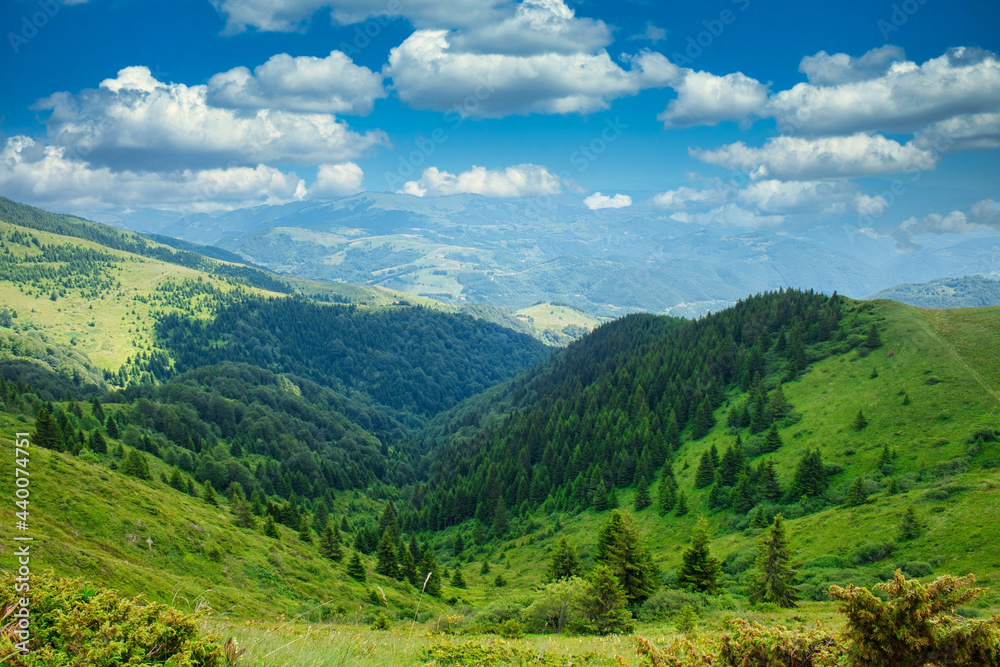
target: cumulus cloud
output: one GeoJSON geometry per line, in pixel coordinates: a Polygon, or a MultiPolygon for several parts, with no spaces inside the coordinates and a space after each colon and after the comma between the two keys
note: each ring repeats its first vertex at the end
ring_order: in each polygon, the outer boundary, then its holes
{"type": "Polygon", "coordinates": [[[914,144],[921,148],[932,149],[941,152],[955,152],[968,150],[1000,148],[1000,113],[966,114],[947,119],[928,126],[917,132],[914,138],[914,144]]]}
{"type": "Polygon", "coordinates": [[[264,204],[277,204],[303,198],[306,194],[305,184],[293,173],[287,173],[265,165],[196,170],[187,169],[158,173],[127,170],[115,171],[107,167],[93,167],[69,155],[66,148],[41,144],[28,137],[19,135],[8,139],[0,153],[0,188],[7,196],[44,206],[83,208],[94,210],[141,206],[180,211],[208,211],[264,204]]]}
{"type": "Polygon", "coordinates": [[[225,33],[234,34],[253,28],[263,31],[291,32],[303,29],[317,12],[328,9],[333,24],[347,25],[375,18],[381,22],[397,17],[404,17],[417,27],[451,27],[481,25],[496,16],[500,0],[210,0],[226,20],[225,33]]]}
{"type": "Polygon", "coordinates": [[[887,45],[869,51],[863,56],[856,58],[844,53],[829,55],[823,50],[813,56],[805,56],[800,63],[799,71],[805,74],[812,85],[834,85],[868,80],[884,76],[894,62],[906,60],[903,49],[897,46],[887,45]]]}
{"type": "Polygon", "coordinates": [[[751,173],[756,177],[767,177],[785,180],[813,180],[825,178],[849,178],[881,174],[934,169],[939,159],[934,152],[918,147],[911,142],[904,145],[879,135],[859,133],[855,135],[814,138],[781,136],[768,140],[763,147],[749,147],[741,141],[713,150],[689,149],[692,156],[707,163],[751,173]]]}
{"type": "Polygon", "coordinates": [[[233,165],[248,166],[269,162],[292,162],[302,164],[334,163],[355,158],[374,146],[389,143],[382,131],[372,131],[362,134],[351,131],[345,123],[328,114],[298,113],[269,109],[245,112],[211,106],[207,100],[207,86],[159,82],[146,67],[128,67],[120,71],[117,77],[103,81],[97,90],[85,90],[78,94],[58,93],[38,102],[35,108],[52,111],[46,122],[50,141],[86,158],[88,162],[113,168],[146,171],[220,167],[233,165]]]}
{"type": "Polygon", "coordinates": [[[407,181],[399,192],[420,197],[429,196],[440,196],[466,193],[494,197],[517,197],[552,194],[558,193],[560,189],[559,177],[551,173],[544,167],[531,164],[521,164],[503,169],[491,170],[478,166],[457,175],[432,167],[424,170],[420,179],[416,181],[407,181]]]}
{"type": "Polygon", "coordinates": [[[678,95],[657,118],[667,127],[687,127],[695,125],[715,125],[724,120],[746,121],[749,117],[763,115],[768,97],[768,86],[739,72],[721,76],[702,71],[686,70],[680,83],[672,84],[678,95]]]}
{"type": "Polygon", "coordinates": [[[611,99],[634,94],[645,88],[661,87],[680,71],[659,53],[644,52],[629,59],[630,69],[626,70],[614,63],[604,49],[594,53],[546,53],[526,56],[452,51],[449,33],[443,30],[422,30],[415,32],[400,45],[391,50],[388,63],[382,72],[393,78],[393,86],[401,99],[413,107],[445,111],[452,110],[465,116],[500,117],[511,114],[543,113],[547,114],[588,113],[608,108],[611,99]]]}
{"type": "Polygon", "coordinates": [[[965,47],[952,49],[945,54],[919,65],[913,62],[893,59],[898,53],[886,48],[872,52],[856,61],[822,53],[803,61],[803,69],[811,80],[773,95],[768,104],[769,113],[775,117],[782,131],[799,134],[846,134],[877,131],[910,132],[957,115],[993,112],[1000,106],[1000,61],[995,54],[980,49],[965,47]],[[879,77],[867,78],[887,64],[888,68],[879,77]]]}
{"type": "Polygon", "coordinates": [[[628,39],[633,40],[647,40],[654,44],[667,38],[667,30],[658,27],[651,22],[647,21],[644,28],[643,32],[631,35],[628,39]]]}
{"type": "Polygon", "coordinates": [[[309,190],[309,197],[336,196],[342,196],[354,194],[362,191],[363,171],[360,166],[352,162],[336,164],[323,164],[319,166],[318,173],[313,185],[309,190]]]}
{"type": "Polygon", "coordinates": [[[956,210],[946,213],[931,213],[921,217],[913,216],[902,222],[899,226],[885,230],[866,228],[861,231],[875,238],[884,237],[893,237],[899,249],[907,251],[918,249],[919,245],[913,241],[913,237],[922,234],[964,234],[982,228],[1000,229],[1000,205],[989,198],[976,203],[966,212],[956,210]]]}
{"type": "Polygon", "coordinates": [[[461,52],[525,56],[546,53],[588,53],[602,48],[612,41],[611,31],[603,21],[576,17],[575,12],[561,0],[523,0],[513,8],[513,14],[501,20],[481,25],[469,30],[460,30],[450,35],[449,45],[452,52],[461,52]]]}
{"type": "Polygon", "coordinates": [[[693,207],[696,208],[719,205],[728,200],[728,191],[720,188],[712,188],[700,189],[683,186],[679,188],[654,195],[651,200],[654,206],[670,210],[681,210],[693,207]]]}
{"type": "Polygon", "coordinates": [[[584,199],[584,203],[590,210],[597,210],[611,208],[615,209],[627,207],[632,205],[631,197],[623,194],[616,194],[610,197],[602,194],[601,192],[596,192],[584,199]]]}
{"type": "Polygon", "coordinates": [[[786,216],[780,215],[764,215],[740,206],[734,203],[729,203],[708,211],[695,213],[680,210],[669,217],[680,222],[705,226],[717,226],[741,228],[761,228],[778,226],[786,220],[786,216]]]}
{"type": "Polygon", "coordinates": [[[211,106],[239,109],[264,109],[271,108],[297,112],[366,114],[371,112],[375,99],[384,98],[387,94],[382,85],[382,75],[362,66],[358,66],[342,52],[334,50],[326,58],[277,54],[251,72],[247,67],[239,67],[212,76],[208,83],[206,102],[211,106]]]}
{"type": "Polygon", "coordinates": [[[773,179],[768,179],[750,183],[737,193],[736,199],[740,204],[751,207],[756,211],[764,213],[786,213],[839,214],[846,211],[850,202],[856,197],[859,188],[856,184],[841,180],[809,181],[784,181],[773,179]]]}

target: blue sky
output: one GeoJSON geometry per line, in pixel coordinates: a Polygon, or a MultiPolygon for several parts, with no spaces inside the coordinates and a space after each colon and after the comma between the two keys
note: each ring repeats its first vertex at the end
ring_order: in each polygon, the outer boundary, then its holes
{"type": "Polygon", "coordinates": [[[804,3],[747,0],[683,3],[534,0],[7,0],[1,8],[0,194],[58,210],[91,213],[149,208],[215,211],[250,205],[344,195],[368,189],[431,196],[468,192],[503,198],[561,192],[582,198],[593,208],[630,205],[691,223],[754,227],[817,223],[839,216],[904,245],[916,233],[961,233],[977,227],[996,227],[1000,151],[1000,7],[994,2],[945,3],[929,0],[804,3]]]}

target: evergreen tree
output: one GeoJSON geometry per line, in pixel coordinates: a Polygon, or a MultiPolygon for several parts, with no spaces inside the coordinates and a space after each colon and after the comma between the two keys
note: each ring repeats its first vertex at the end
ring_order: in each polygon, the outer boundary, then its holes
{"type": "Polygon", "coordinates": [[[697,408],[693,422],[691,436],[693,440],[698,440],[707,435],[715,423],[713,415],[713,408],[710,398],[707,394],[697,408]]]}
{"type": "Polygon", "coordinates": [[[379,533],[383,533],[388,530],[390,534],[390,539],[394,544],[398,542],[400,538],[400,527],[396,511],[392,502],[390,500],[386,505],[379,519],[379,533]]]}
{"type": "Polygon", "coordinates": [[[790,407],[784,395],[782,385],[780,382],[772,393],[770,398],[769,409],[773,419],[780,419],[786,415],[789,411],[790,407]]]}
{"type": "Polygon", "coordinates": [[[63,451],[63,439],[62,434],[56,421],[51,414],[46,408],[42,407],[37,412],[35,424],[35,433],[32,443],[38,446],[58,451],[63,451]]]}
{"type": "Polygon", "coordinates": [[[452,574],[450,582],[451,586],[456,588],[465,589],[467,586],[464,576],[460,567],[456,566],[454,571],[452,574]]]}
{"type": "Polygon", "coordinates": [[[404,579],[408,581],[411,585],[417,584],[417,576],[416,561],[409,546],[403,545],[400,551],[400,573],[404,579]]]}
{"type": "MultiPolygon", "coordinates": [[[[552,581],[582,576],[582,567],[575,548],[570,544],[565,536],[562,536],[553,554],[549,573],[552,581]]],[[[489,565],[484,561],[487,566],[489,565]]]]}
{"type": "Polygon", "coordinates": [[[864,429],[868,425],[868,421],[863,414],[863,412],[860,408],[853,422],[853,428],[859,431],[864,429]]]}
{"type": "Polygon", "coordinates": [[[353,551],[352,556],[349,561],[346,568],[346,574],[359,582],[365,582],[367,578],[366,570],[357,551],[353,551]]]}
{"type": "Polygon", "coordinates": [[[914,539],[920,535],[922,528],[916,516],[914,507],[911,505],[903,515],[900,523],[899,538],[900,541],[908,541],[914,539]]]}
{"type": "Polygon", "coordinates": [[[632,615],[627,609],[628,601],[627,594],[610,567],[599,565],[593,569],[588,578],[588,585],[578,602],[579,610],[586,624],[593,631],[601,635],[616,633],[629,633],[633,630],[632,615]]]}
{"type": "Polygon", "coordinates": [[[884,443],[884,445],[877,465],[881,468],[887,466],[891,466],[894,458],[893,452],[890,449],[888,443],[884,443]]]}
{"type": "Polygon", "coordinates": [[[640,536],[639,531],[630,514],[614,511],[609,519],[601,529],[594,558],[597,563],[608,566],[621,584],[630,603],[640,604],[651,595],[658,586],[659,572],[640,536]]]}
{"type": "Polygon", "coordinates": [[[908,393],[906,393],[902,402],[902,405],[906,406],[911,404],[911,401],[909,396],[908,393]]]}
{"type": "Polygon", "coordinates": [[[865,342],[865,346],[870,350],[876,349],[882,346],[882,341],[880,336],[874,323],[872,323],[869,329],[865,342]]]}
{"type": "Polygon", "coordinates": [[[460,532],[456,536],[453,547],[453,554],[456,558],[460,557],[465,548],[464,540],[460,532]]]}
{"type": "Polygon", "coordinates": [[[484,559],[481,566],[480,571],[480,576],[488,576],[491,572],[491,568],[488,560],[484,559]]]}
{"type": "Polygon", "coordinates": [[[503,496],[499,496],[493,518],[492,531],[493,535],[497,538],[503,538],[509,531],[510,527],[508,518],[506,505],[503,496]]]}
{"type": "Polygon", "coordinates": [[[593,494],[593,503],[596,511],[601,512],[606,511],[609,506],[607,488],[603,479],[601,479],[598,484],[593,494]]]}
{"type": "Polygon", "coordinates": [[[113,414],[109,414],[104,425],[109,437],[116,440],[120,438],[120,430],[116,419],[113,414]]]}
{"type": "Polygon", "coordinates": [[[672,470],[672,466],[669,463],[664,466],[662,476],[658,490],[658,500],[657,504],[660,515],[666,515],[675,506],[677,498],[677,483],[672,470]]]}
{"type": "Polygon", "coordinates": [[[680,428],[678,424],[678,420],[675,413],[671,408],[667,422],[664,438],[671,451],[675,451],[681,446],[680,428]]]}
{"type": "Polygon", "coordinates": [[[342,548],[334,527],[327,524],[320,535],[318,546],[319,553],[330,560],[339,561],[343,556],[342,548]]]}
{"type": "Polygon", "coordinates": [[[891,496],[897,494],[899,491],[899,487],[898,482],[896,477],[891,477],[887,486],[886,494],[891,496]]]}
{"type": "Polygon", "coordinates": [[[251,494],[249,503],[251,507],[251,510],[255,516],[263,516],[264,512],[264,507],[257,489],[254,489],[251,494]]]}
{"type": "Polygon", "coordinates": [[[105,420],[105,413],[102,405],[97,396],[94,396],[91,401],[91,415],[101,424],[103,424],[105,420]]]}
{"type": "Polygon", "coordinates": [[[749,526],[752,529],[764,528],[768,524],[766,515],[762,506],[757,506],[749,526]]]}
{"type": "Polygon", "coordinates": [[[745,514],[751,510],[755,504],[755,500],[752,485],[747,474],[743,472],[738,479],[730,494],[730,502],[733,510],[739,514],[745,514]]]}
{"type": "Polygon", "coordinates": [[[719,467],[721,474],[722,485],[727,487],[735,485],[737,478],[743,471],[746,464],[746,460],[743,451],[742,446],[738,440],[737,443],[727,449],[722,458],[719,467]]]}
{"type": "Polygon", "coordinates": [[[314,517],[312,527],[319,535],[322,535],[329,522],[329,512],[328,507],[324,499],[320,498],[317,502],[314,509],[314,517]]]}
{"type": "Polygon", "coordinates": [[[775,467],[773,461],[769,460],[764,460],[758,466],[758,478],[757,485],[759,494],[762,499],[776,501],[782,496],[775,467]]]}
{"type": "Polygon", "coordinates": [[[767,432],[764,438],[764,443],[763,452],[775,452],[781,447],[783,443],[776,426],[773,424],[767,432]]]}
{"type": "Polygon", "coordinates": [[[398,564],[395,542],[392,536],[390,529],[387,528],[383,533],[381,538],[377,546],[377,564],[375,569],[376,573],[395,578],[398,574],[399,565],[398,564]]]}
{"type": "Polygon", "coordinates": [[[107,454],[107,442],[100,430],[94,429],[90,434],[88,442],[88,447],[97,454],[107,454]]]}
{"type": "Polygon", "coordinates": [[[866,504],[868,501],[868,494],[865,481],[862,477],[856,477],[849,489],[844,503],[846,507],[854,507],[866,504]]]}
{"type": "Polygon", "coordinates": [[[184,492],[186,489],[186,482],[178,467],[174,466],[171,471],[168,481],[169,486],[179,491],[184,492]]]}
{"type": "Polygon", "coordinates": [[[794,608],[798,593],[793,584],[796,576],[795,570],[789,564],[790,554],[785,534],[782,515],[778,514],[774,519],[774,523],[762,541],[760,547],[760,553],[755,563],[757,570],[756,576],[752,579],[747,591],[750,601],[755,603],[766,602],[773,603],[781,607],[794,608]]]}
{"type": "Polygon", "coordinates": [[[300,521],[298,536],[299,540],[306,543],[312,543],[313,539],[309,520],[305,514],[302,514],[300,521]]]}
{"type": "Polygon", "coordinates": [[[634,502],[635,511],[640,511],[650,506],[651,504],[651,500],[646,480],[644,476],[639,481],[634,502]]]}
{"type": "Polygon", "coordinates": [[[256,528],[256,520],[251,510],[249,503],[243,498],[239,498],[233,507],[233,513],[235,517],[234,521],[235,525],[252,530],[256,528]]]}
{"type": "Polygon", "coordinates": [[[710,454],[707,450],[701,456],[695,478],[694,484],[695,488],[703,488],[708,486],[713,483],[715,470],[710,454]]]}
{"type": "Polygon", "coordinates": [[[682,563],[677,575],[677,583],[680,587],[689,589],[693,591],[711,594],[716,592],[719,586],[718,580],[721,573],[721,567],[717,559],[711,556],[708,544],[709,538],[706,519],[701,519],[693,531],[690,545],[682,553],[682,563]]]}
{"type": "Polygon", "coordinates": [[[280,535],[278,527],[272,515],[268,514],[265,518],[262,529],[263,534],[274,539],[280,539],[280,535]]]}
{"type": "Polygon", "coordinates": [[[802,456],[796,467],[789,493],[791,501],[797,500],[803,496],[810,497],[821,496],[826,490],[828,483],[820,452],[816,450],[807,450],[802,456]]]}
{"type": "Polygon", "coordinates": [[[435,597],[439,597],[441,593],[441,578],[437,568],[436,560],[432,549],[427,545],[422,551],[422,556],[417,569],[419,582],[423,589],[427,594],[435,597]]]}
{"type": "Polygon", "coordinates": [[[129,449],[119,470],[124,474],[139,478],[145,480],[151,479],[148,467],[148,463],[142,453],[134,449],[129,449]]]}
{"type": "Polygon", "coordinates": [[[202,499],[209,505],[218,506],[218,501],[210,480],[206,480],[204,483],[204,487],[202,495],[202,499]]]}
{"type": "Polygon", "coordinates": [[[681,492],[678,497],[676,509],[675,513],[678,518],[685,515],[689,512],[687,505],[685,493],[681,492]]]}

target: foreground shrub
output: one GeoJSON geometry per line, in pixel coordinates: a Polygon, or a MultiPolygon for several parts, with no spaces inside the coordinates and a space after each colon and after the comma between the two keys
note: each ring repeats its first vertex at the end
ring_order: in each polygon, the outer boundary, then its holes
{"type": "Polygon", "coordinates": [[[172,667],[214,667],[222,664],[222,650],[214,636],[199,637],[198,613],[187,614],[161,604],[143,604],[139,598],[129,599],[119,596],[116,591],[100,588],[82,581],[57,578],[50,572],[33,574],[30,584],[30,654],[22,654],[15,645],[21,640],[16,634],[18,621],[11,616],[16,607],[13,573],[5,573],[0,579],[0,600],[4,625],[0,632],[0,663],[27,667],[72,666],[103,667],[168,665],[172,667]]]}
{"type": "Polygon", "coordinates": [[[587,653],[570,656],[563,654],[551,654],[536,649],[526,642],[518,641],[509,641],[498,638],[483,641],[473,640],[457,643],[444,638],[435,641],[425,649],[425,653],[432,661],[432,665],[472,667],[517,666],[531,666],[554,667],[567,665],[568,658],[571,665],[594,665],[607,664],[604,659],[592,653],[587,653]]]}
{"type": "Polygon", "coordinates": [[[822,627],[807,631],[793,631],[781,626],[768,628],[738,618],[729,624],[727,632],[723,635],[719,657],[723,666],[740,667],[751,665],[765,667],[816,667],[836,664],[836,659],[844,652],[837,645],[835,636],[822,627]]]}

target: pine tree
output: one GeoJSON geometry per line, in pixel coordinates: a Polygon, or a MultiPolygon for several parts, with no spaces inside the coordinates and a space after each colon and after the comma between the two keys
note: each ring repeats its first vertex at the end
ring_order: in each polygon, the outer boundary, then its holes
{"type": "Polygon", "coordinates": [[[326,503],[322,498],[317,501],[314,510],[314,517],[312,527],[319,535],[322,535],[329,521],[329,511],[326,503]]]}
{"type": "Polygon", "coordinates": [[[896,477],[890,477],[886,492],[889,496],[894,495],[899,492],[899,485],[896,477]]]}
{"type": "Polygon", "coordinates": [[[480,576],[488,576],[491,572],[491,568],[488,560],[484,559],[481,566],[480,571],[480,576]]]}
{"type": "Polygon", "coordinates": [[[762,507],[758,506],[754,513],[749,527],[753,529],[765,528],[768,524],[766,515],[762,507]]]}
{"type": "Polygon", "coordinates": [[[775,452],[781,447],[783,443],[776,426],[773,424],[767,432],[764,438],[764,443],[763,452],[775,452]]]}
{"type": "Polygon", "coordinates": [[[891,466],[894,458],[893,452],[890,449],[888,443],[884,443],[884,444],[878,463],[879,468],[886,466],[891,466]]]}
{"type": "Polygon", "coordinates": [[[766,500],[777,501],[781,496],[781,491],[775,467],[773,461],[769,460],[764,460],[758,466],[758,478],[757,487],[761,498],[766,500]]]}
{"type": "Polygon", "coordinates": [[[139,478],[145,480],[151,479],[148,467],[148,463],[142,453],[134,449],[129,449],[119,470],[124,474],[139,478]]]}
{"type": "Polygon", "coordinates": [[[899,541],[908,541],[914,539],[920,535],[922,528],[916,516],[914,507],[910,506],[902,517],[900,524],[899,541]]]}
{"type": "Polygon", "coordinates": [[[360,582],[365,582],[367,578],[366,570],[357,551],[353,551],[352,556],[347,564],[346,571],[347,575],[360,582]]]}
{"type": "Polygon", "coordinates": [[[38,446],[57,451],[63,451],[63,441],[62,434],[57,423],[47,408],[42,407],[37,412],[35,424],[35,433],[32,443],[38,446]]]}
{"type": "Polygon", "coordinates": [[[298,535],[299,540],[305,543],[312,543],[313,539],[309,520],[305,514],[302,514],[300,521],[298,535]]]}
{"type": "Polygon", "coordinates": [[[209,505],[218,506],[218,501],[210,480],[206,480],[204,483],[204,488],[202,496],[203,500],[209,505]]]}
{"type": "Polygon", "coordinates": [[[377,546],[377,564],[375,569],[376,573],[395,578],[398,574],[399,567],[397,558],[396,547],[390,529],[387,528],[383,533],[381,538],[377,546]]]}
{"type": "Polygon", "coordinates": [[[719,585],[718,580],[721,573],[721,567],[717,559],[711,556],[708,544],[709,538],[706,521],[701,519],[692,533],[691,545],[682,552],[682,563],[677,575],[677,583],[680,587],[687,588],[694,591],[712,594],[717,590],[719,585]]]}
{"type": "Polygon", "coordinates": [[[608,566],[621,584],[630,603],[640,604],[651,595],[658,586],[659,572],[640,536],[639,531],[630,514],[614,511],[599,533],[594,562],[608,566]]]}
{"type": "Polygon", "coordinates": [[[691,434],[692,440],[698,440],[707,435],[715,423],[713,415],[713,408],[710,398],[706,395],[697,408],[693,422],[691,434]]]}
{"type": "Polygon", "coordinates": [[[862,410],[860,408],[853,422],[853,428],[859,431],[864,429],[868,425],[868,421],[865,417],[862,410]]]}
{"type": "Polygon", "coordinates": [[[612,569],[603,565],[597,565],[588,576],[588,585],[578,604],[579,610],[587,625],[597,634],[604,635],[615,633],[629,633],[633,630],[632,615],[627,609],[628,598],[624,589],[616,577],[612,569]]]}
{"type": "Polygon", "coordinates": [[[417,584],[417,576],[416,561],[411,550],[408,545],[403,545],[400,550],[400,573],[404,579],[408,581],[411,585],[417,584]]]}
{"type": "Polygon", "coordinates": [[[497,501],[493,519],[492,530],[493,535],[497,538],[501,538],[506,535],[510,528],[506,505],[503,496],[500,496],[497,501]]]}
{"type": "Polygon", "coordinates": [[[790,554],[785,534],[782,515],[778,514],[774,519],[774,523],[762,541],[760,547],[760,553],[755,564],[758,571],[748,587],[748,597],[753,603],[768,602],[787,608],[794,607],[798,592],[793,585],[796,577],[795,571],[789,564],[790,554]]]}
{"type": "Polygon", "coordinates": [[[265,518],[262,529],[262,533],[266,536],[275,539],[280,539],[280,535],[278,527],[272,515],[268,514],[265,518]]]}
{"type": "Polygon", "coordinates": [[[702,454],[699,462],[699,466],[696,473],[694,484],[695,488],[703,488],[708,486],[713,483],[715,470],[710,453],[707,451],[702,454]]]}
{"type": "Polygon", "coordinates": [[[874,323],[872,323],[869,329],[865,342],[865,346],[870,350],[876,349],[882,346],[882,341],[874,323]]]}
{"type": "Polygon", "coordinates": [[[336,535],[334,527],[328,524],[324,529],[320,536],[318,547],[319,553],[326,558],[335,561],[339,561],[343,556],[343,552],[339,540],[336,535]]]}
{"type": "Polygon", "coordinates": [[[465,548],[464,540],[460,532],[456,536],[453,547],[453,553],[454,557],[459,558],[464,550],[465,548]]]}
{"type": "Polygon", "coordinates": [[[97,454],[107,454],[107,442],[103,435],[99,429],[94,429],[90,434],[88,441],[88,447],[97,454]]]}
{"type": "Polygon", "coordinates": [[[108,414],[105,424],[105,427],[109,437],[113,439],[120,439],[120,430],[116,419],[113,414],[108,414]]]}
{"type": "Polygon", "coordinates": [[[398,542],[400,537],[400,527],[396,511],[392,502],[390,500],[386,505],[379,519],[379,533],[383,533],[388,530],[390,534],[390,540],[394,543],[398,542]]]}
{"type": "Polygon", "coordinates": [[[730,494],[730,502],[733,510],[739,514],[745,514],[751,510],[755,504],[755,500],[753,492],[753,487],[747,474],[743,472],[738,479],[730,494]]]}
{"type": "Polygon", "coordinates": [[[183,476],[178,467],[174,466],[171,471],[168,483],[169,486],[179,491],[184,492],[186,489],[186,483],[183,476]]]}
{"type": "Polygon", "coordinates": [[[686,515],[689,511],[687,506],[686,497],[682,491],[678,497],[675,515],[679,517],[686,515]]]}
{"type": "Polygon", "coordinates": [[[844,503],[846,507],[856,507],[868,503],[868,494],[865,482],[862,477],[856,477],[849,489],[844,503]]]}
{"type": "Polygon", "coordinates": [[[636,511],[640,511],[650,506],[651,504],[651,500],[646,480],[644,476],[639,481],[634,502],[634,507],[636,511]]]}
{"type": "Polygon", "coordinates": [[[601,512],[608,510],[608,495],[607,488],[603,479],[601,479],[593,494],[593,503],[596,511],[601,512]]]}
{"type": "Polygon", "coordinates": [[[658,510],[661,515],[666,515],[675,506],[677,498],[677,484],[672,470],[672,466],[669,463],[664,466],[662,476],[658,490],[658,510]]]}
{"type": "Polygon", "coordinates": [[[98,397],[94,396],[91,401],[91,414],[99,423],[103,424],[105,420],[105,413],[98,397]]]}
{"type": "Polygon", "coordinates": [[[791,500],[797,500],[803,496],[810,497],[820,496],[826,491],[828,483],[820,452],[816,450],[807,450],[797,464],[789,494],[791,500]]]}
{"type": "Polygon", "coordinates": [[[450,582],[451,586],[456,588],[465,589],[467,586],[464,576],[460,567],[456,566],[451,578],[450,582]]]}
{"type": "Polygon", "coordinates": [[[235,517],[234,521],[235,525],[252,530],[256,528],[256,520],[252,512],[249,504],[245,499],[239,498],[233,507],[233,513],[235,517]]]}
{"type": "Polygon", "coordinates": [[[671,451],[675,451],[680,447],[681,443],[680,430],[675,412],[671,410],[668,417],[665,432],[665,440],[671,451]]]}
{"type": "Polygon", "coordinates": [[[582,567],[575,548],[570,544],[565,536],[562,536],[553,554],[549,573],[552,580],[557,581],[561,579],[568,579],[574,577],[582,576],[582,567]]]}
{"type": "Polygon", "coordinates": [[[902,405],[906,406],[911,404],[911,401],[909,396],[908,393],[906,393],[902,402],[902,405]]]}
{"type": "Polygon", "coordinates": [[[425,546],[417,569],[419,582],[427,582],[420,585],[427,594],[435,597],[439,597],[441,593],[441,581],[433,551],[429,546],[425,546]]]}

